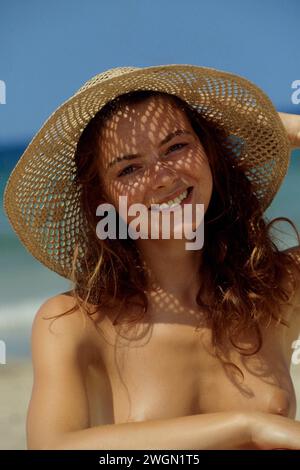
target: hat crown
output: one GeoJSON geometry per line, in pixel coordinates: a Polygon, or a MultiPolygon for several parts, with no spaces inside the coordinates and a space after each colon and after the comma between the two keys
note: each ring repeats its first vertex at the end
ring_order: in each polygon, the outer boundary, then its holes
{"type": "Polygon", "coordinates": [[[128,66],[125,66],[121,67],[115,67],[107,70],[96,75],[92,77],[83,84],[78,90],[75,94],[76,95],[97,84],[106,80],[110,80],[111,78],[120,76],[124,74],[125,73],[133,71],[138,69],[141,67],[128,66]]]}

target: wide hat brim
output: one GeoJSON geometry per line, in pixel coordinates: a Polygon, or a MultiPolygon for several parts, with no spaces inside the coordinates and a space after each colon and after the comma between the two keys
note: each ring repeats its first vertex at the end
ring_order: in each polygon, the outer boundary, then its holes
{"type": "Polygon", "coordinates": [[[223,143],[237,162],[242,162],[246,176],[250,179],[263,210],[269,206],[287,173],[290,155],[290,148],[287,133],[272,102],[262,90],[250,81],[240,76],[208,67],[180,64],[172,64],[146,67],[117,67],[99,74],[87,81],[76,93],[53,112],[30,142],[8,179],[4,194],[4,209],[14,230],[29,252],[50,269],[67,278],[71,277],[72,262],[75,246],[79,244],[79,253],[76,268],[80,270],[85,251],[86,219],[80,208],[80,187],[74,184],[75,172],[74,154],[81,134],[88,123],[104,105],[119,95],[136,90],[152,90],[170,93],[184,100],[207,120],[225,131],[226,139],[223,143]]]}

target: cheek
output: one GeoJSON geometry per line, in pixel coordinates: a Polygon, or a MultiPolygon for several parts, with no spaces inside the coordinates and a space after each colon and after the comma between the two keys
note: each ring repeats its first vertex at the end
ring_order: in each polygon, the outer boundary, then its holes
{"type": "Polygon", "coordinates": [[[202,187],[203,185],[209,189],[212,184],[213,179],[211,170],[208,158],[202,146],[197,146],[196,150],[189,153],[187,161],[188,161],[188,167],[191,175],[200,182],[202,187]]]}
{"type": "Polygon", "coordinates": [[[119,200],[120,196],[127,196],[127,206],[136,203],[143,203],[143,185],[136,183],[130,182],[132,183],[121,181],[111,181],[107,186],[107,193],[112,203],[115,207],[119,207],[119,200]]]}
{"type": "Polygon", "coordinates": [[[205,187],[205,195],[207,206],[209,202],[210,201],[213,189],[213,177],[210,169],[208,166],[205,178],[204,189],[205,187]]]}
{"type": "Polygon", "coordinates": [[[197,199],[205,204],[206,210],[208,206],[211,198],[213,187],[213,177],[209,162],[207,157],[204,151],[200,151],[202,152],[198,152],[194,161],[194,169],[193,176],[195,180],[197,180],[196,184],[197,192],[197,199]]]}
{"type": "Polygon", "coordinates": [[[120,213],[119,206],[120,196],[126,196],[128,200],[124,202],[127,206],[127,225],[136,218],[136,215],[129,215],[128,212],[131,205],[138,203],[143,203],[144,199],[143,189],[142,185],[138,185],[131,183],[127,183],[115,181],[110,185],[109,190],[110,195],[111,199],[111,202],[114,206],[117,212],[120,213]]]}
{"type": "Polygon", "coordinates": [[[206,163],[201,166],[201,171],[199,175],[199,182],[200,188],[205,195],[206,197],[210,196],[212,191],[213,185],[213,176],[209,165],[207,161],[206,163]]]}
{"type": "Polygon", "coordinates": [[[200,174],[207,171],[207,168],[209,168],[209,164],[207,155],[204,149],[200,144],[195,150],[192,155],[192,165],[195,172],[195,174],[200,174]]]}

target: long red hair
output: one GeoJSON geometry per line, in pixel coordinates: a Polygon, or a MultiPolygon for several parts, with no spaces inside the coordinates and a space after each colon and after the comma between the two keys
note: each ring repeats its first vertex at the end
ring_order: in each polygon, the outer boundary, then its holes
{"type": "MultiPolygon", "coordinates": [[[[220,357],[224,340],[228,340],[242,354],[255,354],[262,346],[261,326],[269,324],[273,320],[288,326],[281,307],[288,304],[297,287],[299,262],[287,253],[280,251],[271,236],[270,229],[275,221],[286,220],[292,225],[300,242],[298,231],[292,221],[286,218],[277,218],[267,223],[250,181],[245,175],[242,164],[236,165],[236,159],[231,157],[220,142],[223,131],[206,122],[196,110],[177,97],[172,96],[178,105],[185,111],[207,154],[213,175],[213,193],[205,217],[205,240],[209,240],[202,249],[201,273],[205,273],[205,282],[200,285],[196,300],[200,310],[204,312],[212,333],[212,343],[220,357]],[[239,337],[244,332],[255,332],[256,346],[246,351],[237,345],[239,337]],[[291,281],[289,290],[284,282],[287,273],[291,281]]],[[[133,240],[100,240],[96,235],[96,208],[100,202],[105,202],[105,196],[101,197],[101,186],[97,164],[99,157],[99,129],[105,120],[124,105],[137,102],[156,94],[167,94],[150,91],[138,91],[123,95],[110,102],[96,114],[84,130],[79,140],[76,151],[77,182],[81,185],[81,205],[90,227],[88,249],[85,255],[85,271],[79,275],[74,268],[72,293],[77,303],[73,308],[55,317],[71,313],[79,307],[84,309],[87,314],[91,315],[90,305],[95,306],[93,312],[125,305],[120,320],[127,324],[136,324],[146,315],[148,304],[146,288],[147,278],[133,240]],[[131,305],[140,305],[140,314],[136,317],[136,309],[129,309],[131,305]]],[[[73,264],[75,268],[78,253],[75,249],[73,264]]]]}

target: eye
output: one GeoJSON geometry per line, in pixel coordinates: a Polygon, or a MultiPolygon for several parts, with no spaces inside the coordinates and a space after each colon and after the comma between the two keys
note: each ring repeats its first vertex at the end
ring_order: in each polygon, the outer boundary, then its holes
{"type": "Polygon", "coordinates": [[[125,175],[128,174],[132,173],[132,171],[128,171],[133,168],[138,168],[133,165],[130,165],[128,166],[121,171],[117,176],[120,177],[125,175]]]}
{"type": "Polygon", "coordinates": [[[174,150],[175,147],[175,150],[179,147],[178,146],[181,148],[186,146],[187,145],[189,144],[185,143],[178,143],[176,144],[175,144],[169,147],[166,153],[169,153],[169,151],[173,151],[170,149],[173,149],[174,150]]]}
{"type": "MultiPolygon", "coordinates": [[[[134,168],[138,168],[137,167],[133,165],[129,165],[120,172],[117,176],[117,177],[121,177],[132,173],[134,171],[130,171],[134,168]]],[[[171,151],[179,149],[184,147],[188,145],[187,143],[176,143],[169,147],[166,153],[167,154],[171,151]]]]}

